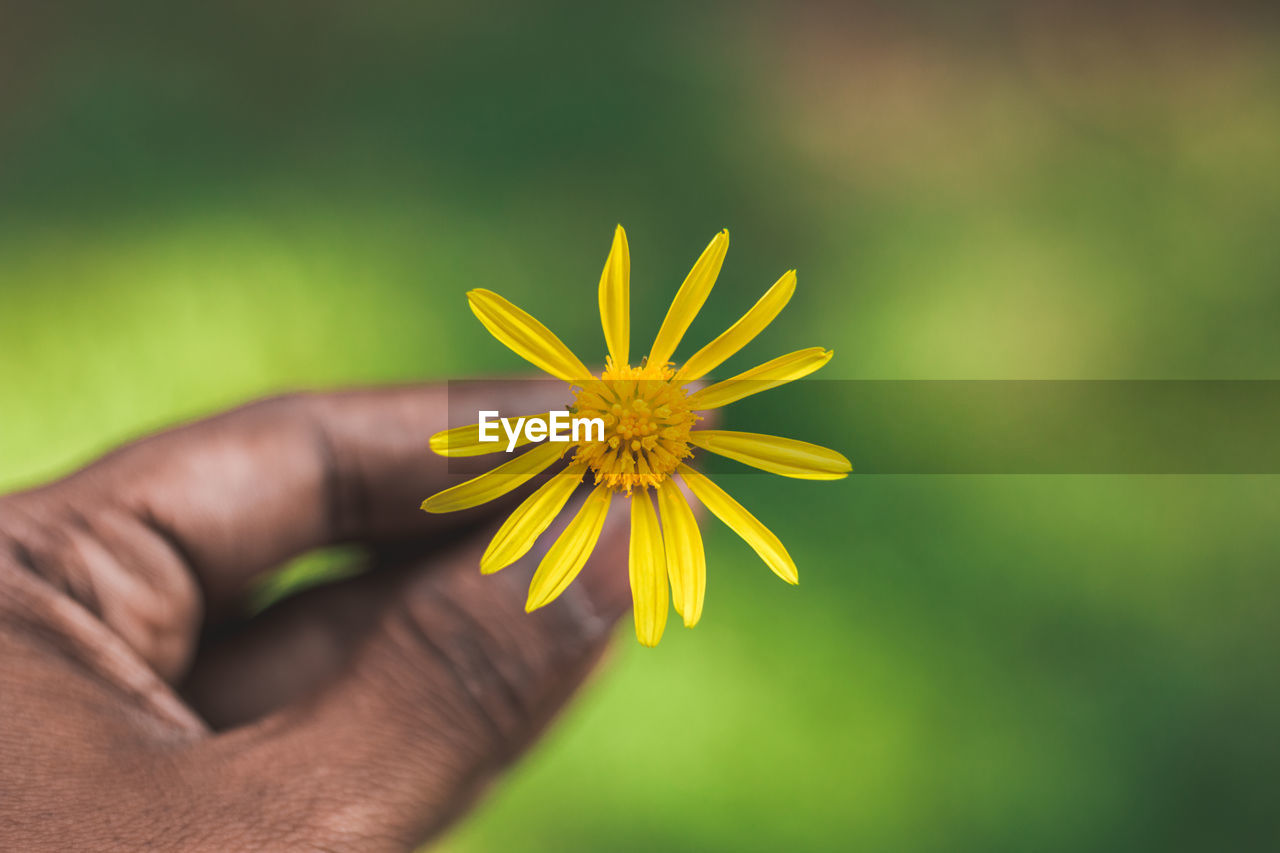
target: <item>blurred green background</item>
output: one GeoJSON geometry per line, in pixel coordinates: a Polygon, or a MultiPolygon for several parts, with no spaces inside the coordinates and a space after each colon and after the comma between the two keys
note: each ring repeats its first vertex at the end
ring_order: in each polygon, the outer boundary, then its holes
{"type": "MultiPolygon", "coordinates": [[[[1280,373],[1280,26],[1263,6],[1018,3],[553,4],[235,1],[175,11],[171,3],[5,5],[0,33],[0,488],[18,488],[67,471],[123,439],[268,392],[289,388],[484,375],[518,366],[466,311],[464,289],[489,286],[535,313],[589,360],[604,356],[593,293],[616,221],[627,225],[633,257],[633,329],[654,331],[690,262],[721,226],[734,238],[719,286],[687,339],[702,342],[733,320],[786,268],[799,268],[800,290],[785,314],[729,368],[813,344],[837,351],[825,378],[1276,378],[1280,373]]],[[[708,526],[710,581],[705,619],[692,633],[673,625],[659,650],[639,649],[626,629],[612,668],[471,819],[441,843],[443,851],[1058,850],[1276,850],[1280,691],[1276,668],[1280,498],[1275,477],[855,477],[833,484],[739,475],[725,484],[780,534],[800,566],[801,586],[785,587],[724,527],[708,526]]],[[[816,440],[859,456],[824,383],[797,384],[728,425],[816,440]]]]}

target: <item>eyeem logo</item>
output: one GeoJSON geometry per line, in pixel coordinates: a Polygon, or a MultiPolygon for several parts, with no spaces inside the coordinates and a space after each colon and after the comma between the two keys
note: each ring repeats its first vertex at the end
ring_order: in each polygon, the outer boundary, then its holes
{"type": "Polygon", "coordinates": [[[555,442],[604,441],[605,424],[603,418],[571,418],[568,411],[552,411],[547,418],[501,418],[498,411],[482,410],[478,412],[478,441],[486,443],[499,443],[502,439],[498,434],[499,425],[507,440],[506,452],[511,453],[519,443],[522,434],[528,442],[549,441],[555,442]]]}

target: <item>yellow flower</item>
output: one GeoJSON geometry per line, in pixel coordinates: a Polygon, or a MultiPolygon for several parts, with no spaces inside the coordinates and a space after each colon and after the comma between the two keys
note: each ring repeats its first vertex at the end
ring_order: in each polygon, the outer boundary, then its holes
{"type": "MultiPolygon", "coordinates": [[[[430,497],[421,508],[439,514],[478,506],[521,486],[573,450],[569,464],[524,500],[500,528],[481,559],[481,572],[492,573],[521,558],[555,518],[589,471],[596,487],[541,562],[531,582],[526,609],[530,611],[551,602],[574,580],[594,548],[613,499],[619,492],[630,507],[630,576],[637,636],[646,647],[658,644],[668,616],[668,590],[685,625],[691,627],[700,619],[705,591],[705,557],[700,533],[677,476],[701,503],[743,538],[778,576],[792,585],[798,582],[795,564],[777,537],[738,502],[684,462],[697,447],[782,476],[815,480],[841,479],[852,470],[848,459],[833,450],[797,440],[751,433],[697,429],[697,414],[808,375],[828,363],[833,353],[818,346],[784,355],[734,377],[691,392],[687,386],[718,367],[761,332],[787,304],[796,287],[795,271],[785,273],[744,316],[676,369],[670,359],[718,277],[730,240],[726,229],[715,236],[680,287],[649,352],[637,368],[630,365],[629,250],[624,229],[619,225],[599,283],[599,302],[608,353],[605,370],[596,379],[566,345],[535,318],[496,294],[479,288],[467,294],[472,312],[497,339],[540,369],[569,383],[576,417],[599,417],[605,424],[604,439],[564,443],[548,441],[482,475],[430,497]]],[[[468,456],[494,452],[495,444],[480,441],[478,424],[440,432],[431,439],[432,450],[445,456],[468,456]]]]}

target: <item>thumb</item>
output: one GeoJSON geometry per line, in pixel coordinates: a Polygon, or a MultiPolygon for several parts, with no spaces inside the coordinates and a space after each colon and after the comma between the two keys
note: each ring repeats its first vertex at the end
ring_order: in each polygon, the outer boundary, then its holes
{"type": "Polygon", "coordinates": [[[273,799],[325,849],[407,849],[440,831],[471,804],[500,770],[529,746],[595,666],[619,617],[630,608],[626,513],[615,513],[606,523],[598,545],[577,581],[554,603],[529,615],[524,609],[528,581],[542,555],[557,536],[556,524],[525,559],[495,575],[482,576],[477,569],[486,542],[470,540],[455,551],[411,566],[346,671],[318,693],[246,727],[216,737],[206,746],[220,753],[214,762],[228,797],[246,789],[243,779],[269,784],[273,799]]]}

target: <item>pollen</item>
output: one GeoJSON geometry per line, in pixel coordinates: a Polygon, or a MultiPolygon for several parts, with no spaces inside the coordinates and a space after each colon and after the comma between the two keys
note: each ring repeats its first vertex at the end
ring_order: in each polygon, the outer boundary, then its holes
{"type": "Polygon", "coordinates": [[[596,484],[629,494],[635,488],[656,488],[675,471],[682,460],[692,455],[689,440],[689,432],[699,418],[690,408],[685,390],[671,381],[674,373],[671,365],[632,367],[628,365],[615,366],[610,359],[598,381],[589,382],[576,389],[573,410],[578,417],[601,418],[605,425],[603,441],[582,442],[578,448],[573,462],[585,464],[593,472],[596,484]]]}

